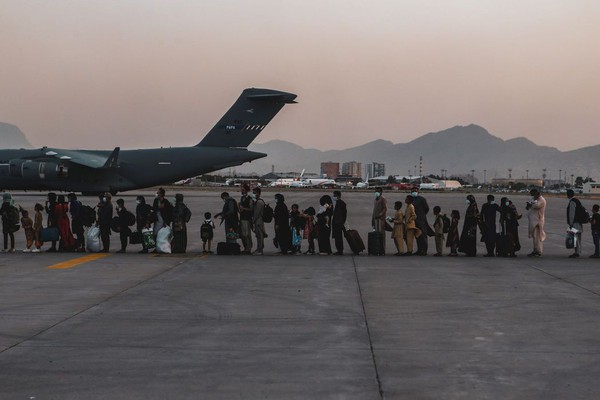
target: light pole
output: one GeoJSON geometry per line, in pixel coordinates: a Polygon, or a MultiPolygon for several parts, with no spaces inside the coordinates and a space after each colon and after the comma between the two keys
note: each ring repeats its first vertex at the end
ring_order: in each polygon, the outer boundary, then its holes
{"type": "Polygon", "coordinates": [[[529,177],[528,179],[529,169],[526,169],[526,179],[528,182],[529,177]]]}
{"type": "Polygon", "coordinates": [[[486,174],[487,170],[485,169],[482,171],[484,172],[483,179],[483,183],[485,186],[486,182],[486,174]]]}

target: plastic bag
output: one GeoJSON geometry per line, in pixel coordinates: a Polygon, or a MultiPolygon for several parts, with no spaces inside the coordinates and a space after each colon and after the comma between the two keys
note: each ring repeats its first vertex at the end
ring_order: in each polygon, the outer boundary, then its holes
{"type": "Polygon", "coordinates": [[[171,241],[173,236],[171,227],[165,226],[158,231],[156,239],[156,250],[160,253],[164,253],[169,254],[172,252],[171,247],[171,241]]]}
{"type": "Polygon", "coordinates": [[[102,249],[100,234],[100,228],[96,226],[91,226],[87,231],[85,235],[86,246],[86,250],[89,252],[96,253],[101,251],[102,249]]]}

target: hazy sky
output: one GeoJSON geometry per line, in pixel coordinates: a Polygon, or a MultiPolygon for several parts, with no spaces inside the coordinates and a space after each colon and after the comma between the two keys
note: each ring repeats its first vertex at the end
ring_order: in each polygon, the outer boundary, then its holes
{"type": "Polygon", "coordinates": [[[378,138],[404,143],[426,133],[458,125],[479,124],[503,139],[524,136],[536,142],[566,150],[600,143],[600,1],[568,0],[295,0],[164,0],[89,0],[53,1],[0,0],[0,121],[19,125],[34,146],[49,145],[74,148],[150,147],[196,145],[246,87],[265,87],[297,93],[299,104],[286,107],[257,140],[286,139],[307,147],[327,149],[353,147],[378,138]]]}

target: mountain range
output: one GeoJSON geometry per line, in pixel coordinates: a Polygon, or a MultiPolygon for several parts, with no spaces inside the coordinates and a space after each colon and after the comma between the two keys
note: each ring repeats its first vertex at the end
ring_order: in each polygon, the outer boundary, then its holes
{"type": "Polygon", "coordinates": [[[251,150],[267,153],[268,157],[235,168],[237,173],[255,172],[259,173],[270,172],[273,165],[276,171],[299,171],[305,168],[307,172],[319,173],[321,162],[329,161],[342,163],[352,161],[360,162],[364,165],[373,162],[384,163],[386,167],[386,175],[408,175],[409,171],[413,174],[419,170],[419,157],[423,156],[423,174],[441,175],[441,169],[446,170],[446,177],[471,175],[471,171],[475,170],[474,176],[479,182],[483,181],[485,169],[487,182],[494,178],[507,178],[512,168],[512,178],[542,178],[544,168],[548,180],[558,180],[560,169],[564,180],[565,170],[569,182],[572,175],[600,179],[600,145],[592,146],[564,152],[552,147],[538,145],[525,138],[517,138],[506,140],[494,136],[480,126],[472,124],[467,126],[456,126],[442,131],[429,133],[407,143],[396,144],[383,140],[376,140],[357,147],[340,150],[321,151],[316,149],[306,149],[289,142],[276,140],[250,146],[251,150]]]}
{"type": "MultiPolygon", "coordinates": [[[[305,168],[308,173],[320,173],[320,163],[329,161],[342,163],[352,161],[362,162],[363,166],[373,162],[384,163],[386,167],[386,175],[399,175],[418,174],[419,157],[423,157],[423,174],[441,175],[441,169],[446,170],[446,176],[469,176],[473,169],[475,177],[479,182],[483,181],[484,170],[486,170],[486,180],[508,177],[508,168],[512,169],[512,178],[541,178],[545,168],[548,180],[557,180],[561,169],[563,179],[570,181],[572,175],[600,179],[600,145],[592,146],[564,152],[552,147],[538,145],[525,138],[517,138],[506,140],[496,137],[480,126],[472,124],[467,126],[456,126],[442,131],[429,133],[409,142],[396,144],[385,140],[376,140],[359,146],[341,150],[333,150],[323,151],[311,148],[307,149],[290,142],[279,140],[273,140],[262,144],[252,143],[249,150],[265,153],[269,156],[234,168],[237,173],[251,173],[264,174],[271,171],[272,167],[279,172],[300,171],[305,168]]],[[[24,134],[14,125],[0,122],[0,148],[32,148],[24,134]]]]}

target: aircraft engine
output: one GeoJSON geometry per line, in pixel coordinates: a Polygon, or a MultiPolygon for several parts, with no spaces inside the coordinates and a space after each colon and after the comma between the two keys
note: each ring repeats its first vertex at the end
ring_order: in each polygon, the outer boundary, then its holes
{"type": "Polygon", "coordinates": [[[40,180],[62,178],[66,178],[68,175],[68,167],[61,163],[29,160],[11,160],[9,163],[10,175],[14,177],[36,180],[40,180]]]}

